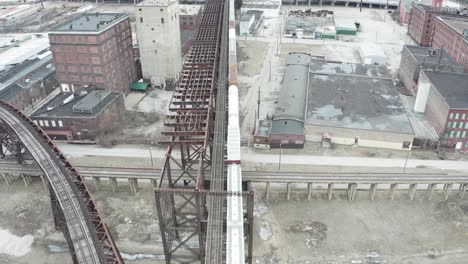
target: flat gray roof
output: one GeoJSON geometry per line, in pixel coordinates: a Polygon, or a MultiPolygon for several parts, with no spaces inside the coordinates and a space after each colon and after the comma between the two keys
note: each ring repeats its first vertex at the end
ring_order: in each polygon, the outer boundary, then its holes
{"type": "Polygon", "coordinates": [[[56,118],[85,118],[96,117],[102,110],[106,108],[115,100],[121,95],[118,93],[113,92],[109,93],[106,97],[97,104],[93,113],[87,113],[77,112],[73,111],[73,107],[81,101],[86,97],[86,95],[61,92],[51,99],[30,115],[32,117],[39,118],[43,117],[45,118],[49,117],[56,118]],[[64,101],[73,94],[74,98],[68,102],[64,101]]]}
{"type": "Polygon", "coordinates": [[[122,18],[128,17],[128,15],[124,13],[83,13],[51,29],[50,28],[50,32],[99,32],[103,31],[120,22],[122,18]]]}
{"type": "Polygon", "coordinates": [[[313,125],[383,131],[410,134],[414,133],[401,101],[400,97],[387,68],[378,66],[346,63],[329,62],[322,60],[311,59],[311,64],[306,123],[313,125]]]}
{"type": "Polygon", "coordinates": [[[249,13],[244,13],[246,14],[242,14],[240,20],[241,21],[246,21],[244,22],[250,21],[251,18],[255,16],[255,14],[249,13]]]}
{"type": "Polygon", "coordinates": [[[450,107],[451,108],[468,108],[468,73],[459,73],[439,72],[423,70],[424,74],[426,75],[442,96],[450,107]]]}
{"type": "Polygon", "coordinates": [[[308,76],[310,57],[308,54],[300,53],[292,53],[288,55],[283,79],[278,100],[273,119],[271,133],[285,133],[288,131],[294,134],[303,134],[305,116],[305,106],[307,91],[308,76]],[[280,122],[277,120],[285,120],[280,122]]]}
{"type": "Polygon", "coordinates": [[[448,65],[463,68],[463,66],[457,62],[446,52],[444,50],[427,47],[418,46],[410,45],[405,45],[411,55],[412,54],[416,61],[426,63],[435,64],[440,63],[440,65],[448,65]],[[431,57],[430,52],[435,50],[435,55],[431,57]]]}
{"type": "Polygon", "coordinates": [[[463,18],[463,17],[456,18],[450,17],[444,17],[442,16],[437,18],[442,21],[459,34],[463,36],[463,32],[468,29],[468,17],[463,18]]]}

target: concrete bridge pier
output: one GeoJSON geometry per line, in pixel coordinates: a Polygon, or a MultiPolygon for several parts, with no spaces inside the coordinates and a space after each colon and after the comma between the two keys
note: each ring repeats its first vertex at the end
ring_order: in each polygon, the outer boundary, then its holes
{"type": "Polygon", "coordinates": [[[291,184],[291,183],[287,183],[287,200],[290,200],[291,184]]]}
{"type": "Polygon", "coordinates": [[[468,186],[468,184],[460,184],[458,192],[458,197],[460,200],[464,198],[465,193],[468,186]]]}
{"type": "Polygon", "coordinates": [[[390,185],[390,189],[389,196],[390,200],[394,200],[395,193],[398,187],[398,184],[395,183],[390,185]]]}
{"type": "Polygon", "coordinates": [[[445,184],[443,190],[443,196],[444,200],[447,200],[449,196],[453,186],[453,184],[449,183],[451,184],[445,184]]]}
{"type": "Polygon", "coordinates": [[[428,189],[428,200],[432,200],[432,197],[435,189],[437,185],[438,184],[429,184],[428,189]]]}
{"type": "Polygon", "coordinates": [[[375,184],[371,184],[370,189],[370,200],[373,201],[374,201],[375,196],[378,184],[374,183],[375,184]]]}
{"type": "Polygon", "coordinates": [[[47,188],[48,188],[48,183],[45,175],[40,175],[40,177],[44,187],[47,188]]]}
{"type": "Polygon", "coordinates": [[[265,199],[268,200],[270,196],[270,182],[266,182],[266,186],[265,199]]]}
{"type": "Polygon", "coordinates": [[[130,186],[130,192],[135,195],[139,192],[138,181],[138,180],[134,178],[130,178],[128,179],[130,186]]]}
{"type": "Polygon", "coordinates": [[[328,200],[331,200],[333,196],[333,193],[334,183],[329,183],[328,186],[328,200]]]}
{"type": "Polygon", "coordinates": [[[30,187],[29,186],[32,182],[32,180],[30,176],[25,174],[20,174],[20,176],[23,180],[24,183],[26,187],[30,187]]]}
{"type": "Polygon", "coordinates": [[[93,177],[93,180],[95,184],[96,190],[97,191],[99,191],[101,188],[101,179],[98,177],[93,177]]]}
{"type": "Polygon", "coordinates": [[[349,2],[346,2],[345,5],[345,7],[348,7],[349,6],[349,2]]]}
{"type": "Polygon", "coordinates": [[[109,178],[110,183],[112,191],[112,192],[116,192],[118,188],[117,179],[115,178],[109,178]]]}
{"type": "Polygon", "coordinates": [[[357,188],[357,184],[355,183],[351,183],[349,184],[348,185],[348,200],[352,201],[353,200],[355,199],[357,188]]]}
{"type": "Polygon", "coordinates": [[[9,173],[3,173],[1,174],[4,180],[8,187],[9,185],[10,187],[11,181],[12,183],[12,179],[9,174],[9,173]]]}
{"type": "Polygon", "coordinates": [[[410,200],[414,200],[414,199],[416,192],[417,184],[410,184],[409,189],[409,193],[408,191],[409,197],[410,200]]]}
{"type": "Polygon", "coordinates": [[[309,183],[307,184],[308,188],[307,200],[311,200],[312,193],[312,189],[313,183],[309,183]]]}
{"type": "Polygon", "coordinates": [[[158,184],[157,180],[155,179],[150,179],[150,181],[152,185],[153,188],[157,188],[158,184]]]}

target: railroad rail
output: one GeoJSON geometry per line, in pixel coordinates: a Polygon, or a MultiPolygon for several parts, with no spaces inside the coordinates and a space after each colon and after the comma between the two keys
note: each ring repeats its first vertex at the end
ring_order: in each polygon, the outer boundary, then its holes
{"type": "MultiPolygon", "coordinates": [[[[436,183],[437,184],[445,184],[450,183],[459,184],[468,183],[468,175],[461,173],[361,173],[322,173],[300,172],[270,171],[242,171],[244,181],[249,181],[253,183],[264,183],[268,182],[275,183],[327,183],[346,184],[351,183],[368,184],[375,183],[390,184],[394,183],[409,184],[417,183],[424,184],[436,183]]],[[[101,167],[79,166],[77,167],[82,177],[89,178],[99,178],[104,179],[108,178],[129,179],[154,180],[154,174],[161,169],[153,169],[118,167],[101,167]]],[[[0,163],[0,174],[10,173],[17,176],[23,174],[35,177],[39,177],[43,172],[35,165],[7,163],[0,163]]],[[[182,170],[174,170],[175,173],[182,173],[182,170]]],[[[190,177],[187,176],[182,178],[189,181],[190,177]]],[[[212,173],[208,169],[206,173],[212,173]]]]}
{"type": "Polygon", "coordinates": [[[84,179],[44,132],[27,117],[14,107],[4,101],[0,101],[0,135],[1,155],[13,154],[18,158],[18,162],[24,163],[23,156],[29,154],[45,176],[46,175],[51,198],[52,209],[56,227],[62,230],[69,246],[74,263],[124,263],[112,238],[96,207],[94,200],[84,183],[84,179]]]}

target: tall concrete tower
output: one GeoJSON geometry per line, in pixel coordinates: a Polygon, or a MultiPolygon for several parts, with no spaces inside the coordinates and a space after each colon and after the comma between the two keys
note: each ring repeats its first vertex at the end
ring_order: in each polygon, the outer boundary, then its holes
{"type": "Polygon", "coordinates": [[[180,33],[179,16],[179,5],[178,0],[145,0],[137,5],[136,18],[136,22],[137,36],[140,52],[142,71],[143,78],[150,81],[153,86],[158,86],[165,89],[171,89],[177,80],[181,71],[182,65],[180,33]]]}

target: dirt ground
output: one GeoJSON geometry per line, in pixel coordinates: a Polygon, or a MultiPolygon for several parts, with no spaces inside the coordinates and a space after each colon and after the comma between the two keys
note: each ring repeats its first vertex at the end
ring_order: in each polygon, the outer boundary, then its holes
{"type": "Polygon", "coordinates": [[[254,249],[255,263],[382,263],[409,264],[442,263],[458,264],[465,263],[468,252],[465,246],[468,241],[466,207],[466,201],[460,203],[456,201],[438,201],[430,202],[426,200],[407,201],[406,192],[400,194],[396,201],[390,201],[384,198],[384,192],[379,192],[375,201],[369,201],[365,193],[357,192],[363,197],[351,202],[344,199],[345,191],[335,195],[335,200],[326,201],[324,191],[314,193],[312,200],[306,201],[306,191],[292,193],[292,201],[286,201],[283,194],[276,193],[266,202],[262,197],[262,192],[257,189],[256,201],[254,249]]]}
{"type": "MultiPolygon", "coordinates": [[[[335,191],[334,201],[325,200],[325,191],[314,190],[312,200],[307,201],[305,190],[293,189],[290,202],[285,200],[285,189],[272,189],[270,200],[265,200],[262,187],[256,186],[254,241],[254,263],[264,264],[285,263],[342,263],[449,264],[465,263],[468,252],[465,246],[468,241],[468,216],[468,201],[447,200],[442,202],[439,193],[434,196],[433,201],[427,201],[424,196],[417,194],[415,201],[409,201],[405,191],[400,191],[393,202],[385,198],[386,191],[378,191],[374,202],[367,199],[367,192],[359,191],[355,201],[346,201],[344,191],[335,191]]],[[[30,253],[22,257],[0,255],[0,263],[72,263],[69,254],[64,249],[66,245],[62,234],[54,229],[50,207],[48,193],[39,181],[35,181],[29,188],[25,188],[20,181],[9,188],[0,184],[0,228],[5,229],[18,236],[30,234],[35,237],[30,253]],[[54,249],[61,251],[57,254],[50,251],[54,249]]],[[[159,230],[154,204],[154,198],[148,185],[141,185],[142,191],[135,196],[129,194],[125,185],[121,184],[119,191],[114,193],[104,191],[94,192],[99,208],[105,219],[113,236],[127,263],[136,264],[162,263],[162,255],[159,230]]],[[[95,190],[90,183],[90,189],[95,190]]]]}
{"type": "MultiPolygon", "coordinates": [[[[53,221],[48,192],[42,185],[40,181],[36,181],[27,189],[19,181],[9,188],[4,185],[0,185],[0,199],[3,201],[0,206],[0,228],[8,230],[16,236],[23,236],[29,234],[34,235],[34,241],[30,253],[22,257],[14,257],[0,254],[0,263],[28,263],[47,264],[54,263],[67,264],[72,262],[68,252],[63,252],[66,247],[66,243],[61,232],[55,230],[53,221]],[[57,253],[49,252],[50,245],[61,251],[57,253]]],[[[154,206],[154,197],[149,187],[142,184],[143,190],[135,196],[131,195],[128,191],[128,186],[122,185],[117,193],[105,192],[94,193],[99,208],[104,217],[113,236],[127,263],[136,264],[159,263],[158,259],[162,258],[162,253],[160,243],[159,227],[154,206]]],[[[88,185],[92,190],[94,186],[88,185]]]]}

